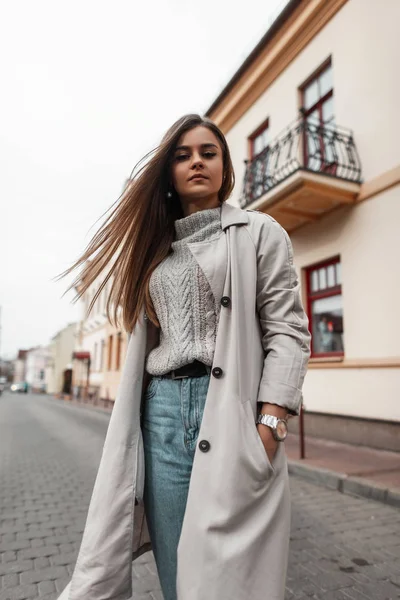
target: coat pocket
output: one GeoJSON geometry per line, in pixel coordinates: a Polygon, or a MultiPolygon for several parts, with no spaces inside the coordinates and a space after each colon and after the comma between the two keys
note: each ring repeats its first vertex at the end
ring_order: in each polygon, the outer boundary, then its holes
{"type": "Polygon", "coordinates": [[[257,460],[260,466],[266,473],[271,475],[274,474],[278,454],[280,450],[280,444],[279,444],[272,462],[271,462],[265,449],[261,438],[257,430],[256,419],[250,400],[248,400],[242,403],[243,416],[246,422],[249,439],[249,446],[253,454],[255,460],[257,460]]]}

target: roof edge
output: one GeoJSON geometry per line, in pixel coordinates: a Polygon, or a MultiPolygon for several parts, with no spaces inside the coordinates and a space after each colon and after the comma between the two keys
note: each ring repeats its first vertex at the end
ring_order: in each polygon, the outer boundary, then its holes
{"type": "Polygon", "coordinates": [[[266,46],[286,22],[298,7],[304,0],[289,0],[289,1],[273,22],[264,35],[252,51],[232,77],[205,113],[205,116],[209,117],[212,112],[216,109],[233,88],[250,66],[255,60],[266,46]]]}

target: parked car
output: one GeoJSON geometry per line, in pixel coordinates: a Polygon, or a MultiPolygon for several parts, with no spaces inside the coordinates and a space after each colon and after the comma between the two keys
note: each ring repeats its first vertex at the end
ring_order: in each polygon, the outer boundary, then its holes
{"type": "Polygon", "coordinates": [[[10,389],[11,389],[12,392],[23,393],[27,393],[28,389],[28,384],[25,382],[17,382],[19,383],[12,384],[10,389]]]}

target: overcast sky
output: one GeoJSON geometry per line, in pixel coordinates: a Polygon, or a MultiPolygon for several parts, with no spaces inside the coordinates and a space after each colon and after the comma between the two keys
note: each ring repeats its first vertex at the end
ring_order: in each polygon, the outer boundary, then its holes
{"type": "Polygon", "coordinates": [[[188,112],[204,113],[262,36],[286,0],[248,0],[238,3],[227,0],[204,0],[199,3],[176,0],[132,1],[76,0],[14,0],[3,4],[0,28],[1,95],[0,160],[1,165],[0,262],[0,305],[2,309],[1,357],[13,358],[18,349],[48,343],[51,337],[68,323],[80,319],[80,307],[71,304],[72,294],[62,298],[67,281],[56,283],[51,279],[69,266],[89,241],[96,219],[114,202],[133,166],[144,154],[156,145],[168,127],[178,118],[188,112]]]}

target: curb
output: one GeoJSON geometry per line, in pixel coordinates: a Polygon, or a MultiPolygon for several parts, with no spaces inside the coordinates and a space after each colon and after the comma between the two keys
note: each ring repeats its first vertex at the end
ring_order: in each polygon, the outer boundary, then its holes
{"type": "Polygon", "coordinates": [[[382,486],[370,480],[358,477],[354,477],[319,467],[312,466],[303,464],[297,461],[289,460],[288,465],[289,474],[305,479],[317,485],[321,485],[345,494],[353,495],[384,503],[396,507],[400,508],[400,488],[393,489],[382,486]]]}

